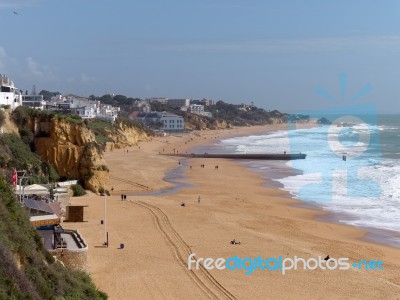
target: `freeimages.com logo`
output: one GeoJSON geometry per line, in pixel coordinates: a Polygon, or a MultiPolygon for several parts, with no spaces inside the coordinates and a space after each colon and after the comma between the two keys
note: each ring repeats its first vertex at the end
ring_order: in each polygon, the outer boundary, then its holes
{"type": "Polygon", "coordinates": [[[217,269],[217,270],[244,271],[246,275],[251,275],[255,270],[268,271],[280,271],[284,276],[288,271],[295,270],[317,270],[317,269],[330,271],[335,270],[349,270],[352,266],[354,269],[375,270],[383,270],[383,262],[379,260],[365,260],[363,259],[350,263],[348,258],[323,258],[320,256],[317,258],[309,258],[307,259],[295,256],[292,258],[288,257],[284,258],[281,256],[273,257],[269,257],[265,259],[260,256],[253,258],[248,257],[242,258],[238,256],[226,258],[219,258],[215,259],[211,258],[196,258],[196,254],[192,253],[188,258],[188,269],[190,270],[194,269],[198,270],[202,267],[208,270],[217,269]]]}

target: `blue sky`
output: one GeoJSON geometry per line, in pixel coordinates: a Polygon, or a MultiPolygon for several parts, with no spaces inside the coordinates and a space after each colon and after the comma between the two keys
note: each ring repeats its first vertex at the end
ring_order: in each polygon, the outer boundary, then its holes
{"type": "Polygon", "coordinates": [[[43,89],[83,95],[113,93],[136,97],[162,96],[172,98],[208,98],[236,103],[253,101],[257,106],[285,111],[317,109],[332,105],[316,92],[317,86],[322,86],[334,97],[340,97],[339,74],[348,74],[347,100],[368,83],[372,85],[372,90],[360,100],[376,103],[380,112],[400,112],[400,105],[396,105],[400,95],[400,1],[388,0],[380,3],[373,1],[329,1],[189,0],[140,1],[66,0],[0,0],[0,22],[2,29],[0,44],[0,73],[8,74],[19,88],[31,90],[35,83],[37,90],[43,89]]]}

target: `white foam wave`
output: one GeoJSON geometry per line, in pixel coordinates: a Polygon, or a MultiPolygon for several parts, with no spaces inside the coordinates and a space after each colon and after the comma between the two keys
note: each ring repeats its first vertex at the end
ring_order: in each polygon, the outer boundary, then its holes
{"type": "MultiPolygon", "coordinates": [[[[294,153],[301,152],[307,154],[307,160],[287,161],[287,165],[302,171],[302,174],[277,179],[289,193],[306,201],[313,201],[322,204],[326,210],[350,215],[346,222],[353,225],[374,227],[400,231],[400,164],[398,159],[382,160],[379,152],[366,152],[356,159],[349,159],[345,162],[338,158],[327,145],[327,130],[329,126],[300,130],[288,132],[283,131],[257,136],[232,138],[220,142],[225,147],[234,147],[235,151],[251,153],[264,152],[281,152],[286,151],[294,153]],[[334,181],[334,189],[331,188],[334,181]]],[[[343,127],[340,133],[351,139],[357,134],[364,135],[387,130],[400,130],[394,126],[358,124],[351,128],[343,127]]],[[[367,143],[361,141],[356,147],[347,151],[350,158],[352,151],[357,152],[359,148],[368,147],[367,143]]],[[[259,167],[259,171],[269,172],[269,168],[259,167]]],[[[338,138],[337,134],[332,138],[338,138]]]]}

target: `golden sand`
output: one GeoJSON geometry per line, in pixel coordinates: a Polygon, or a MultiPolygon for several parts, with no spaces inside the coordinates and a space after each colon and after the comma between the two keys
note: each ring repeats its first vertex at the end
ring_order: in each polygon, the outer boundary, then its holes
{"type": "Polygon", "coordinates": [[[231,135],[249,135],[253,133],[280,129],[278,125],[205,132],[178,137],[157,138],[137,146],[106,153],[105,157],[110,169],[111,182],[107,189],[115,189],[107,200],[107,230],[109,234],[109,247],[104,249],[104,226],[99,223],[104,217],[104,197],[93,194],[71,200],[72,204],[87,205],[84,223],[66,223],[65,228],[78,228],[89,244],[89,272],[98,288],[104,291],[113,299],[335,299],[400,299],[400,266],[398,249],[371,243],[361,240],[365,232],[354,227],[325,223],[313,219],[323,212],[290,206],[298,201],[289,198],[285,192],[263,186],[264,181],[259,174],[250,171],[243,165],[234,161],[219,159],[188,159],[186,164],[178,164],[179,158],[159,155],[159,152],[186,151],[198,144],[215,142],[217,139],[231,135]],[[363,259],[379,259],[384,262],[384,270],[313,270],[293,270],[284,275],[279,271],[255,271],[250,275],[246,275],[244,270],[187,270],[187,260],[190,253],[196,253],[197,257],[226,258],[236,256],[243,257],[299,257],[308,258],[329,255],[334,258],[347,257],[352,261],[363,259]],[[187,182],[194,185],[189,188],[182,188],[178,193],[155,196],[128,196],[126,201],[121,201],[120,194],[143,193],[167,188],[174,185],[163,181],[166,170],[178,167],[183,168],[187,182]],[[241,241],[241,245],[230,245],[232,238],[241,241]],[[118,249],[122,242],[125,249],[118,249]],[[199,205],[198,196],[202,199],[199,205]]]}

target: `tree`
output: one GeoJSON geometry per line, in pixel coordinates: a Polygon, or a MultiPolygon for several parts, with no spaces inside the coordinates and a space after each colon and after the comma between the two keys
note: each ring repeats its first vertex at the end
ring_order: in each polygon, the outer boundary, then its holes
{"type": "Polygon", "coordinates": [[[101,103],[106,104],[112,105],[114,104],[113,97],[109,94],[104,94],[106,95],[101,96],[99,100],[100,100],[101,103]]]}
{"type": "Polygon", "coordinates": [[[59,95],[61,95],[61,93],[59,92],[52,92],[45,90],[41,90],[39,93],[39,95],[42,95],[44,100],[51,100],[51,97],[59,95]]]}
{"type": "Polygon", "coordinates": [[[12,113],[12,118],[15,124],[20,128],[27,126],[30,118],[29,113],[29,108],[25,106],[18,106],[12,113]]]}
{"type": "Polygon", "coordinates": [[[126,96],[122,95],[115,95],[113,98],[114,103],[117,105],[121,105],[128,104],[127,101],[128,98],[126,96]]]}
{"type": "Polygon", "coordinates": [[[160,103],[160,102],[155,101],[150,103],[151,109],[153,111],[169,111],[171,109],[168,105],[160,103]]]}
{"type": "Polygon", "coordinates": [[[82,196],[86,194],[86,192],[83,187],[79,184],[74,184],[76,185],[72,185],[71,188],[73,192],[73,196],[75,197],[82,196]]]}

